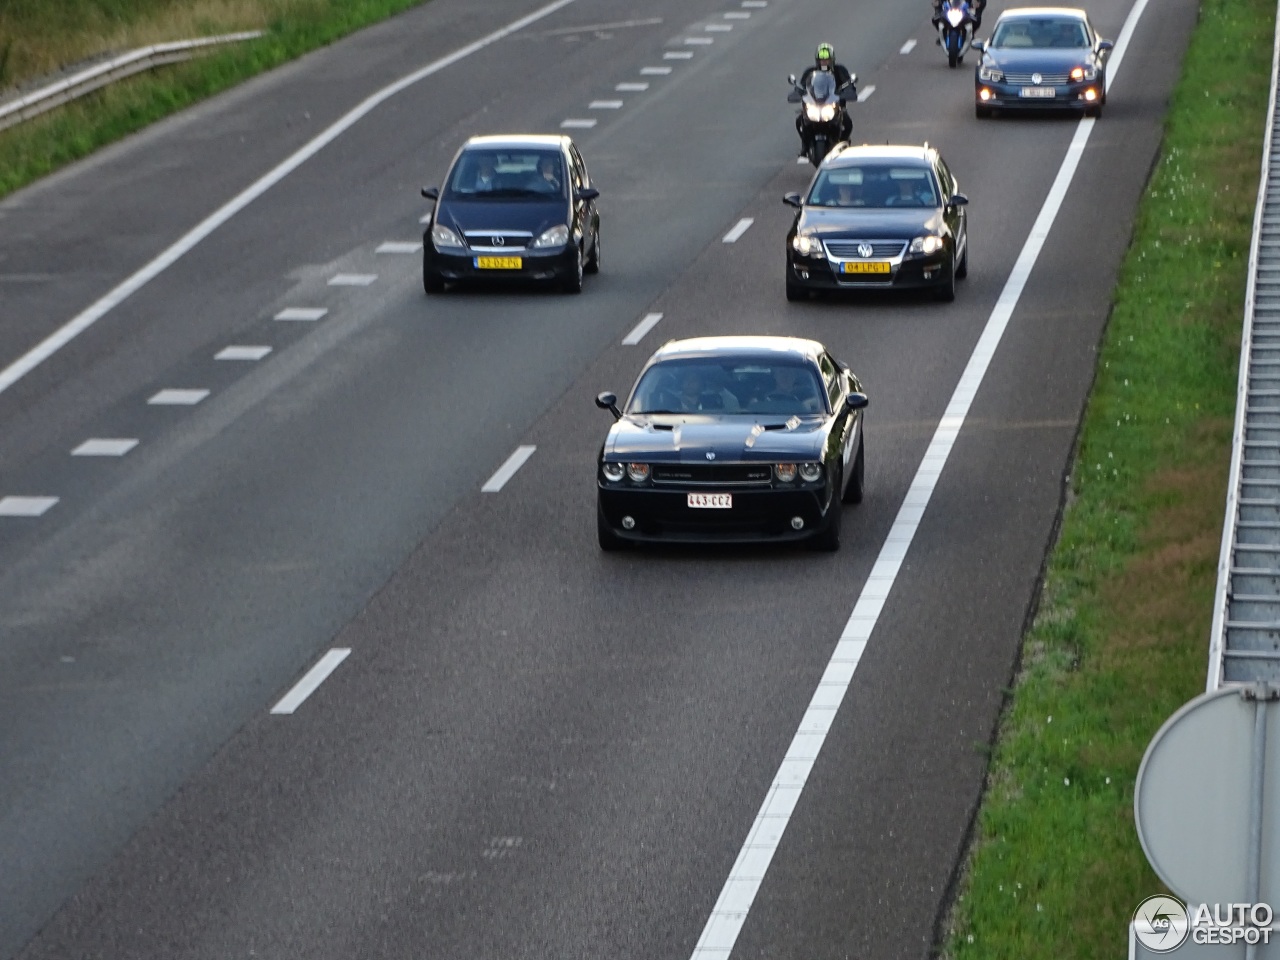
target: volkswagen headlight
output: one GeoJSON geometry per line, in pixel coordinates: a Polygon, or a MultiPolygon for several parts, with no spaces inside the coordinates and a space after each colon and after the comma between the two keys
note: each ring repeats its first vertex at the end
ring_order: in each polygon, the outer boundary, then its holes
{"type": "Polygon", "coordinates": [[[808,462],[800,464],[799,468],[799,472],[801,479],[807,482],[815,482],[820,478],[822,470],[820,463],[808,462]]]}
{"type": "Polygon", "coordinates": [[[604,462],[601,467],[603,476],[607,481],[614,482],[620,482],[624,476],[626,471],[624,463],[604,462]]]}
{"type": "Polygon", "coordinates": [[[915,254],[920,254],[929,255],[935,253],[943,248],[944,244],[944,240],[941,236],[929,235],[917,237],[911,243],[909,252],[915,254]]]}
{"type": "Polygon", "coordinates": [[[819,240],[814,237],[804,234],[797,234],[792,240],[792,246],[795,251],[802,256],[818,255],[821,251],[821,245],[819,240]]]}
{"type": "Polygon", "coordinates": [[[455,232],[442,224],[436,223],[431,227],[431,238],[434,245],[437,249],[452,248],[463,248],[463,242],[455,232]]]}
{"type": "Polygon", "coordinates": [[[963,12],[957,8],[952,8],[947,11],[946,16],[947,22],[954,28],[958,28],[963,19],[963,12]]]}
{"type": "Polygon", "coordinates": [[[564,246],[569,240],[569,228],[565,225],[558,225],[547,230],[533,241],[532,248],[541,248],[564,246]]]}
{"type": "Polygon", "coordinates": [[[1083,81],[1087,80],[1091,81],[1096,79],[1097,71],[1095,67],[1091,66],[1086,66],[1082,67],[1076,67],[1071,70],[1069,76],[1072,81],[1083,81]]]}
{"type": "Polygon", "coordinates": [[[1001,70],[993,66],[984,65],[979,68],[979,80],[985,82],[993,82],[998,83],[1004,81],[1004,75],[1001,70]]]}

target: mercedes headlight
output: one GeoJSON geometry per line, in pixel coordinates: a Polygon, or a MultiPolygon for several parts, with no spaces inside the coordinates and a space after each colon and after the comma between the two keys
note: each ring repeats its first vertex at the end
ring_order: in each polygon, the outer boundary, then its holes
{"type": "Polygon", "coordinates": [[[800,464],[799,468],[799,472],[801,479],[807,482],[816,482],[821,476],[822,469],[820,463],[808,462],[800,464]]]}
{"type": "Polygon", "coordinates": [[[457,233],[442,224],[436,223],[431,227],[431,238],[434,245],[437,249],[450,248],[463,248],[463,243],[457,233]]]}
{"type": "Polygon", "coordinates": [[[1072,81],[1091,81],[1097,78],[1097,68],[1089,65],[1084,67],[1076,67],[1072,69],[1069,75],[1072,81]]]}
{"type": "Polygon", "coordinates": [[[959,27],[959,26],[963,19],[963,13],[960,9],[950,8],[946,14],[946,19],[953,28],[959,27]]]}
{"type": "Polygon", "coordinates": [[[998,83],[1004,81],[1004,75],[1001,70],[993,66],[984,65],[979,68],[979,80],[985,82],[993,82],[998,83]]]}
{"type": "Polygon", "coordinates": [[[818,255],[821,251],[821,246],[820,242],[817,238],[804,234],[797,234],[792,240],[792,246],[795,251],[802,256],[818,255]]]}
{"type": "Polygon", "coordinates": [[[569,228],[565,225],[558,225],[547,230],[533,241],[532,248],[541,248],[564,246],[569,240],[569,228]]]}
{"type": "Polygon", "coordinates": [[[944,240],[941,236],[929,235],[914,238],[911,244],[909,252],[915,254],[920,254],[929,255],[935,253],[943,248],[944,244],[944,240]]]}
{"type": "Polygon", "coordinates": [[[601,467],[603,476],[607,481],[614,482],[620,482],[623,478],[626,472],[624,463],[604,462],[601,467]]]}

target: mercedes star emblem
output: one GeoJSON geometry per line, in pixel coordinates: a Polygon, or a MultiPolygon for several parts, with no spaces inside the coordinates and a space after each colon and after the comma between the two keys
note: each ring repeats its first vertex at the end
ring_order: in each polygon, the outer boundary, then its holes
{"type": "Polygon", "coordinates": [[[503,246],[505,243],[505,238],[501,236],[492,236],[492,241],[495,246],[503,246]]]}
{"type": "Polygon", "coordinates": [[[857,252],[860,257],[867,258],[871,256],[873,252],[873,247],[868,243],[859,243],[857,248],[857,252]]]}

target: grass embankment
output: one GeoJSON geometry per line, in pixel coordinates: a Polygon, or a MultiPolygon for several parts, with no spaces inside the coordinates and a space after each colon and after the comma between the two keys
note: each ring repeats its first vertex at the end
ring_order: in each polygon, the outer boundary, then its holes
{"type": "Polygon", "coordinates": [[[1001,725],[969,863],[943,949],[957,960],[1125,957],[1128,920],[1142,898],[1162,891],[1138,844],[1132,813],[1136,771],[1151,736],[1176,708],[1203,690],[1230,446],[1248,254],[1260,162],[1276,12],[1275,0],[1206,0],[1168,116],[1162,156],[1144,196],[1116,295],[1083,428],[1059,541],[1051,554],[1038,615],[1025,640],[1022,669],[1001,725]]]}
{"type": "Polygon", "coordinates": [[[374,22],[421,3],[426,0],[9,0],[0,3],[0,91],[22,85],[60,68],[109,51],[121,52],[153,43],[257,29],[268,31],[264,38],[227,47],[212,55],[133,77],[0,133],[0,196],[190,104],[374,22]]]}

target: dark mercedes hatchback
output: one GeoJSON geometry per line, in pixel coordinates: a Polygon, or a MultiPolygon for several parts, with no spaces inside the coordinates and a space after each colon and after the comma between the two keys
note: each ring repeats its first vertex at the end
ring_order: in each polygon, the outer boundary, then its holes
{"type": "Polygon", "coordinates": [[[927,146],[837,146],[817,170],[806,194],[788,193],[783,201],[799,210],[786,241],[786,293],[788,300],[799,300],[811,291],[931,287],[941,300],[954,300],[957,279],[965,277],[968,268],[967,199],[938,151],[927,146]]]}
{"type": "Polygon", "coordinates": [[[584,273],[598,273],[601,260],[597,191],[591,184],[583,156],[569,137],[554,135],[473,136],[454,157],[443,188],[424,187],[422,195],[437,202],[424,236],[423,284],[427,294],[442,292],[448,282],[517,279],[555,282],[568,292],[581,293],[584,273]]]}

